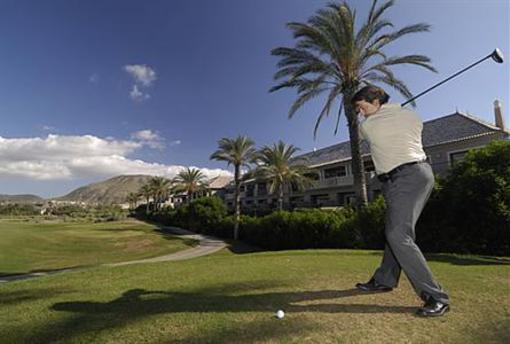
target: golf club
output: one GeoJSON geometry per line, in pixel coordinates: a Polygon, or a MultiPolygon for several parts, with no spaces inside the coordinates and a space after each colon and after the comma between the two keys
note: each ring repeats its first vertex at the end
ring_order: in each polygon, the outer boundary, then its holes
{"type": "Polygon", "coordinates": [[[503,63],[503,55],[501,51],[497,48],[492,52],[492,53],[483,58],[467,67],[444,80],[431,87],[417,95],[403,103],[400,105],[403,107],[414,100],[446,82],[464,72],[478,64],[489,58],[492,58],[495,62],[499,63],[503,63]]]}

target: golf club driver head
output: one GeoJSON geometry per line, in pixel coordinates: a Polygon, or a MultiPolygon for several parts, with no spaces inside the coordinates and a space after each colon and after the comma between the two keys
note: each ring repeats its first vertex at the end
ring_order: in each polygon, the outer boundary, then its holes
{"type": "Polygon", "coordinates": [[[503,60],[504,62],[502,51],[497,48],[496,48],[491,55],[492,59],[496,62],[499,63],[503,63],[503,60]]]}

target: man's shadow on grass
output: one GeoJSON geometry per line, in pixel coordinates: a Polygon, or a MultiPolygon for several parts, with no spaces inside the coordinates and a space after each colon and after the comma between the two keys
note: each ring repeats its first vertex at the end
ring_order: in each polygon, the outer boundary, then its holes
{"type": "MultiPolygon", "coordinates": [[[[289,316],[299,312],[348,313],[413,313],[416,308],[407,306],[391,306],[356,303],[342,303],[337,299],[369,295],[373,293],[363,293],[355,289],[290,292],[244,293],[246,290],[255,291],[269,287],[265,281],[258,289],[256,284],[239,288],[234,284],[222,285],[190,292],[168,291],[154,291],[142,289],[133,289],[125,291],[122,295],[115,299],[107,302],[83,301],[59,302],[50,307],[53,311],[70,313],[59,323],[55,323],[43,328],[31,338],[31,342],[48,341],[56,341],[64,338],[68,340],[73,337],[82,334],[93,333],[118,327],[124,327],[150,316],[172,313],[212,313],[253,312],[267,312],[269,318],[259,323],[266,340],[268,335],[276,337],[280,336],[277,330],[271,330],[276,324],[272,318],[276,310],[281,309],[285,310],[289,316]],[[332,302],[325,302],[309,304],[311,301],[332,300],[332,302]]],[[[286,330],[295,332],[312,330],[311,325],[298,318],[289,318],[296,326],[292,326],[286,330]]],[[[221,335],[234,335],[238,332],[245,333],[247,325],[242,328],[231,329],[221,335]]],[[[250,335],[252,340],[261,340],[256,331],[250,335]]]]}
{"type": "Polygon", "coordinates": [[[314,312],[337,313],[410,313],[415,311],[416,307],[374,305],[370,304],[352,304],[330,303],[300,305],[295,303],[357,296],[373,294],[378,292],[361,292],[356,289],[297,292],[280,292],[257,294],[231,295],[225,295],[217,293],[196,292],[158,291],[148,291],[144,289],[132,289],[125,292],[118,298],[108,302],[79,301],[58,303],[52,306],[52,310],[89,314],[124,313],[128,306],[134,317],[145,315],[164,313],[203,312],[239,312],[262,311],[273,312],[277,309],[284,309],[289,312],[314,312]]]}

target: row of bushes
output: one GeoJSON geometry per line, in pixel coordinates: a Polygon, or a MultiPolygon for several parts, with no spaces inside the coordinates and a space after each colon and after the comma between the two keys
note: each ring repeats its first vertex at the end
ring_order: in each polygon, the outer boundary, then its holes
{"type": "Polygon", "coordinates": [[[8,204],[0,204],[0,215],[17,216],[30,216],[37,215],[41,212],[32,205],[28,204],[22,204],[10,203],[8,204]]]}
{"type": "MultiPolygon", "coordinates": [[[[337,210],[304,209],[293,211],[277,211],[262,217],[242,215],[240,223],[240,240],[271,250],[288,249],[323,248],[381,248],[384,241],[382,228],[384,228],[383,217],[379,214],[384,214],[384,201],[380,198],[364,211],[357,214],[351,207],[337,210]]],[[[163,208],[157,212],[146,214],[144,206],[136,209],[137,217],[164,224],[187,228],[196,232],[227,238],[233,238],[234,217],[227,214],[227,209],[223,201],[216,197],[207,197],[199,199],[175,209],[168,207],[163,208]]]]}
{"type": "MultiPolygon", "coordinates": [[[[118,206],[111,206],[107,205],[99,206],[87,206],[87,207],[76,205],[54,205],[46,208],[42,215],[44,219],[63,219],[67,221],[72,220],[99,222],[115,221],[125,219],[129,213],[118,206]]],[[[0,216],[27,216],[34,217],[41,216],[41,207],[31,204],[5,204],[0,206],[0,216]]]]}
{"type": "MultiPolygon", "coordinates": [[[[381,196],[364,210],[357,212],[350,208],[334,210],[304,209],[293,211],[277,211],[262,217],[242,215],[240,223],[240,240],[271,250],[318,248],[349,248],[382,249],[385,243],[384,232],[385,202],[381,196]]],[[[510,256],[510,217],[490,223],[482,219],[470,223],[459,221],[463,228],[455,224],[453,218],[444,215],[448,208],[441,205],[441,193],[436,189],[417,226],[417,242],[424,252],[447,252],[484,254],[510,256]]],[[[222,200],[214,197],[200,199],[177,209],[164,208],[147,216],[141,208],[138,211],[138,216],[167,225],[187,228],[196,232],[226,238],[233,238],[234,217],[228,214],[222,200]]]]}
{"type": "Polygon", "coordinates": [[[128,213],[127,211],[118,206],[112,205],[86,206],[72,205],[63,205],[49,208],[47,214],[61,218],[80,219],[84,219],[96,222],[103,222],[123,220],[127,217],[128,213]]]}

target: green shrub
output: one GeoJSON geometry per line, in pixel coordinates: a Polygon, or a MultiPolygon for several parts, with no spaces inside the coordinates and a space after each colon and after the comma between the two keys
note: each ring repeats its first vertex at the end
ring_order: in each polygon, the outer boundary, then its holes
{"type": "Polygon", "coordinates": [[[186,205],[187,209],[188,223],[189,224],[188,228],[191,230],[202,233],[206,233],[214,229],[214,226],[218,225],[227,214],[227,207],[221,199],[215,196],[211,197],[203,197],[193,201],[186,205]]]}
{"type": "Polygon", "coordinates": [[[510,255],[510,141],[495,141],[485,147],[468,152],[463,161],[454,165],[445,180],[441,182],[436,194],[431,197],[430,205],[423,214],[423,221],[419,226],[419,238],[427,250],[464,253],[472,253],[498,255],[510,255]]]}
{"type": "Polygon", "coordinates": [[[385,242],[385,223],[386,205],[383,197],[379,196],[366,207],[358,212],[355,217],[355,229],[353,230],[356,234],[360,241],[360,246],[367,249],[383,249],[385,242]]]}
{"type": "Polygon", "coordinates": [[[8,204],[0,204],[0,215],[19,216],[24,216],[37,215],[39,214],[39,210],[33,205],[29,204],[22,204],[10,203],[8,204]]]}
{"type": "Polygon", "coordinates": [[[255,217],[243,216],[241,221],[240,232],[241,239],[247,242],[266,248],[275,250],[284,249],[292,249],[346,247],[352,247],[355,243],[356,237],[351,230],[352,228],[345,226],[348,220],[354,213],[349,210],[335,210],[304,209],[292,212],[286,211],[277,211],[263,217],[255,217]]]}

